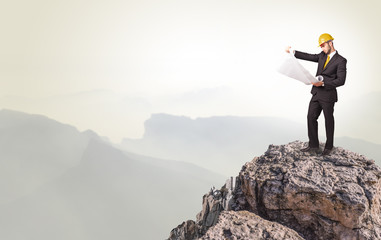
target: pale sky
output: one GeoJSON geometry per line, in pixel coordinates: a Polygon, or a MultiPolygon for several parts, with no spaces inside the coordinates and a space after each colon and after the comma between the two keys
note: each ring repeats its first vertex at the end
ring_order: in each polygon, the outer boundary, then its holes
{"type": "MultiPolygon", "coordinates": [[[[380,70],[378,57],[381,52],[381,33],[378,26],[381,21],[381,4],[380,0],[350,1],[258,1],[211,1],[205,0],[179,1],[139,1],[91,0],[39,1],[16,0],[1,2],[0,10],[0,108],[4,108],[45,115],[61,122],[76,126],[80,130],[92,129],[118,143],[123,137],[140,138],[143,133],[143,122],[153,113],[165,113],[188,116],[193,118],[220,115],[251,116],[278,116],[305,123],[310,87],[280,75],[275,70],[284,55],[285,46],[290,45],[295,49],[312,53],[319,53],[318,42],[319,35],[326,32],[333,36],[336,50],[348,60],[348,72],[346,85],[338,88],[339,100],[335,110],[341,116],[340,107],[372,92],[381,92],[380,70]]],[[[379,129],[371,136],[354,134],[349,130],[338,130],[338,134],[362,138],[377,142],[379,129]]],[[[315,63],[301,62],[314,76],[317,68],[315,63]]],[[[379,102],[368,102],[363,105],[370,109],[379,109],[379,102]]]]}

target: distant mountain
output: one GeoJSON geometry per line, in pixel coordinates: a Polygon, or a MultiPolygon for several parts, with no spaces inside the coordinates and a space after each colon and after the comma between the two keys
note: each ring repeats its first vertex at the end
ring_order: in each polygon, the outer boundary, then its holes
{"type": "Polygon", "coordinates": [[[194,215],[199,208],[200,197],[213,186],[224,181],[225,177],[188,163],[164,160],[138,155],[120,150],[90,131],[80,133],[74,128],[44,117],[6,110],[0,111],[1,171],[0,239],[96,239],[162,239],[166,237],[168,229],[180,220],[194,215]]]}
{"type": "Polygon", "coordinates": [[[289,142],[298,139],[302,139],[305,134],[305,128],[303,125],[284,119],[272,117],[241,117],[227,116],[193,119],[182,116],[175,116],[164,114],[154,114],[145,123],[145,132],[142,139],[124,139],[122,143],[122,147],[129,151],[162,158],[171,159],[177,159],[193,163],[203,167],[217,171],[226,175],[235,175],[239,170],[243,163],[250,160],[256,155],[260,154],[267,149],[269,144],[280,144],[284,142],[289,142]]]}
{"type": "MultiPolygon", "coordinates": [[[[307,130],[305,125],[293,122],[285,119],[272,117],[241,117],[225,116],[193,119],[182,116],[176,116],[165,114],[154,114],[145,123],[145,133],[142,139],[124,139],[122,143],[123,148],[130,151],[167,159],[175,159],[193,163],[218,172],[228,175],[235,175],[243,164],[265,151],[270,144],[279,144],[296,140],[307,141],[307,130]]],[[[377,164],[381,166],[381,146],[373,143],[351,138],[343,137],[337,137],[335,141],[335,146],[340,146],[351,149],[369,157],[374,159],[377,164]]],[[[319,140],[324,141],[326,136],[321,136],[319,140]]],[[[324,124],[319,131],[324,132],[324,124]]]]}
{"type": "Polygon", "coordinates": [[[83,152],[87,145],[89,140],[87,136],[77,131],[74,127],[62,124],[58,122],[39,115],[34,115],[26,114],[9,110],[0,110],[0,160],[1,164],[0,173],[0,204],[8,202],[30,193],[44,184],[60,176],[66,171],[80,163],[83,152]]]}

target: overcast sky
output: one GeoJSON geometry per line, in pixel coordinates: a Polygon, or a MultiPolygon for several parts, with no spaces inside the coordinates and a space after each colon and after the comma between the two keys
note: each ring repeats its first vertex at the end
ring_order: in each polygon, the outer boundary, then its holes
{"type": "MultiPolygon", "coordinates": [[[[334,44],[339,53],[348,59],[348,72],[346,85],[339,88],[339,101],[335,111],[359,97],[381,90],[379,57],[381,52],[381,34],[379,30],[381,2],[377,0],[353,1],[258,1],[211,1],[205,0],[179,1],[163,1],[67,0],[63,1],[41,0],[2,1],[0,8],[0,107],[45,115],[83,130],[90,128],[116,142],[125,137],[139,138],[143,133],[143,122],[153,113],[161,112],[192,117],[206,117],[216,115],[257,116],[280,116],[304,123],[310,96],[310,87],[280,75],[275,70],[284,56],[284,47],[289,45],[298,50],[319,54],[318,38],[321,33],[329,32],[335,39],[334,44]]],[[[314,75],[316,71],[316,63],[301,62],[314,75]]],[[[368,102],[365,107],[371,109],[379,109],[379,102],[368,102]]],[[[345,135],[351,136],[349,129],[345,135]]]]}

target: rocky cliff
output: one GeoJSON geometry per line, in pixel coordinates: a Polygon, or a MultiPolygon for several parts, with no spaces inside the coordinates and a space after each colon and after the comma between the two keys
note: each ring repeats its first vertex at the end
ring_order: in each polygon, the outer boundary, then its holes
{"type": "Polygon", "coordinates": [[[381,191],[381,169],[371,160],[362,155],[340,148],[335,148],[329,156],[323,156],[313,153],[304,153],[300,151],[304,144],[298,140],[285,145],[276,146],[271,144],[265,154],[245,164],[235,180],[229,179],[220,190],[213,189],[203,197],[203,207],[196,220],[188,220],[171,231],[169,239],[182,239],[186,240],[201,239],[304,239],[311,240],[320,239],[324,240],[335,239],[353,240],[358,239],[381,239],[380,197],[381,191]]]}

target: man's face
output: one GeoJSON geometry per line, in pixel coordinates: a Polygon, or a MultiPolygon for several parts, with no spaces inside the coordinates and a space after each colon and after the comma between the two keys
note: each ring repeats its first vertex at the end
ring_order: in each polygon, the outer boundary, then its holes
{"type": "Polygon", "coordinates": [[[330,54],[331,52],[331,47],[329,43],[326,42],[322,44],[321,45],[322,52],[323,50],[325,54],[330,54]]]}

